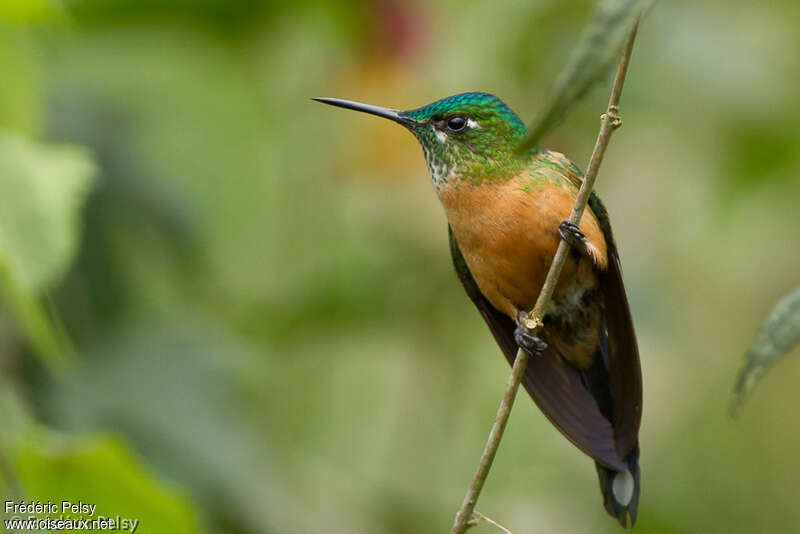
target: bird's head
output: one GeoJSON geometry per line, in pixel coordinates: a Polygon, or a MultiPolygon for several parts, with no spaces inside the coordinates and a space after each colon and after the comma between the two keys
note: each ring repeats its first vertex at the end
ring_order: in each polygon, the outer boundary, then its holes
{"type": "Polygon", "coordinates": [[[489,180],[506,173],[518,164],[520,159],[516,149],[527,133],[525,126],[516,114],[512,111],[498,98],[488,93],[471,92],[454,95],[413,110],[402,111],[331,98],[315,98],[315,100],[332,105],[364,112],[390,119],[406,127],[416,136],[422,147],[434,186],[438,191],[455,176],[475,180],[489,180]]]}

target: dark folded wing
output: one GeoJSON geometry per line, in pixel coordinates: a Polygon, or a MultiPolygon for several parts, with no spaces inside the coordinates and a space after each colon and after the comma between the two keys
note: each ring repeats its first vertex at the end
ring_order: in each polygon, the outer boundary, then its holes
{"type": "MultiPolygon", "coordinates": [[[[617,452],[612,425],[599,409],[597,403],[583,381],[580,372],[551,349],[547,349],[542,355],[529,360],[523,380],[523,385],[544,414],[561,433],[582,451],[600,463],[612,469],[621,470],[626,468],[617,452]]],[[[494,308],[481,293],[461,253],[450,229],[450,245],[455,269],[468,295],[480,312],[509,363],[513,365],[518,347],[514,339],[515,324],[511,319],[494,308]]]]}
{"type": "Polygon", "coordinates": [[[603,231],[607,246],[608,256],[608,268],[601,276],[600,281],[604,299],[606,328],[608,333],[609,351],[608,371],[612,395],[614,428],[617,448],[621,457],[625,457],[637,446],[642,410],[642,380],[639,353],[630,310],[624,285],[618,253],[607,213],[602,203],[596,195],[592,194],[589,203],[603,231]]]}

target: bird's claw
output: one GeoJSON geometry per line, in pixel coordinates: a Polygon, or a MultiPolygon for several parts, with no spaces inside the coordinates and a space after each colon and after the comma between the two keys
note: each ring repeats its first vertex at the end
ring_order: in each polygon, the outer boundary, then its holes
{"type": "Polygon", "coordinates": [[[540,356],[548,347],[547,343],[537,336],[529,332],[523,323],[519,323],[514,332],[514,338],[519,347],[526,351],[532,356],[540,356]]]}
{"type": "Polygon", "coordinates": [[[567,220],[562,220],[558,229],[561,238],[571,246],[575,246],[585,241],[585,236],[581,231],[578,226],[567,220]]]}
{"type": "Polygon", "coordinates": [[[585,255],[589,252],[585,236],[578,226],[567,220],[563,220],[559,225],[558,231],[562,239],[575,250],[585,255]]]}

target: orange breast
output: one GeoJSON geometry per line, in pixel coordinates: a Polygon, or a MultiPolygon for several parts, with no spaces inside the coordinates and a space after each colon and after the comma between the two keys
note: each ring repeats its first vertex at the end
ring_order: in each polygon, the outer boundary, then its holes
{"type": "MultiPolygon", "coordinates": [[[[440,191],[440,198],[460,249],[480,290],[494,307],[515,319],[519,310],[529,311],[533,307],[559,243],[558,224],[568,218],[575,198],[574,189],[559,181],[531,181],[531,176],[525,173],[518,177],[507,181],[476,184],[465,180],[453,179],[440,191]]],[[[592,213],[586,210],[579,227],[596,250],[596,266],[591,260],[571,256],[562,272],[553,301],[565,300],[576,287],[592,289],[597,286],[596,268],[605,269],[607,258],[605,239],[592,213]]]]}

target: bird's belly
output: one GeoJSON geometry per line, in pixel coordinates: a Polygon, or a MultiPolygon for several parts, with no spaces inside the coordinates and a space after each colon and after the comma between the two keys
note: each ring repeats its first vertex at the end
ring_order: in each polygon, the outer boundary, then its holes
{"type": "MultiPolygon", "coordinates": [[[[456,240],[475,281],[484,296],[498,310],[515,320],[519,311],[528,311],[533,308],[560,241],[558,226],[561,220],[568,218],[574,199],[572,191],[565,186],[553,185],[541,191],[528,192],[513,179],[506,182],[474,184],[462,180],[449,184],[439,193],[456,240]]],[[[564,267],[552,301],[547,313],[558,316],[565,329],[578,334],[572,318],[582,323],[599,321],[599,315],[587,310],[587,298],[597,290],[598,280],[596,271],[590,260],[571,255],[564,267]]],[[[605,254],[605,242],[594,217],[587,213],[580,226],[588,240],[605,254]]],[[[596,325],[584,324],[579,330],[588,328],[596,332],[596,325]]],[[[596,343],[595,339],[585,339],[589,344],[596,343]]]]}
{"type": "Polygon", "coordinates": [[[476,282],[482,293],[492,305],[512,318],[516,318],[518,311],[531,309],[535,303],[549,267],[555,248],[546,235],[525,232],[517,228],[477,228],[473,226],[468,229],[453,230],[457,242],[476,282]]]}

